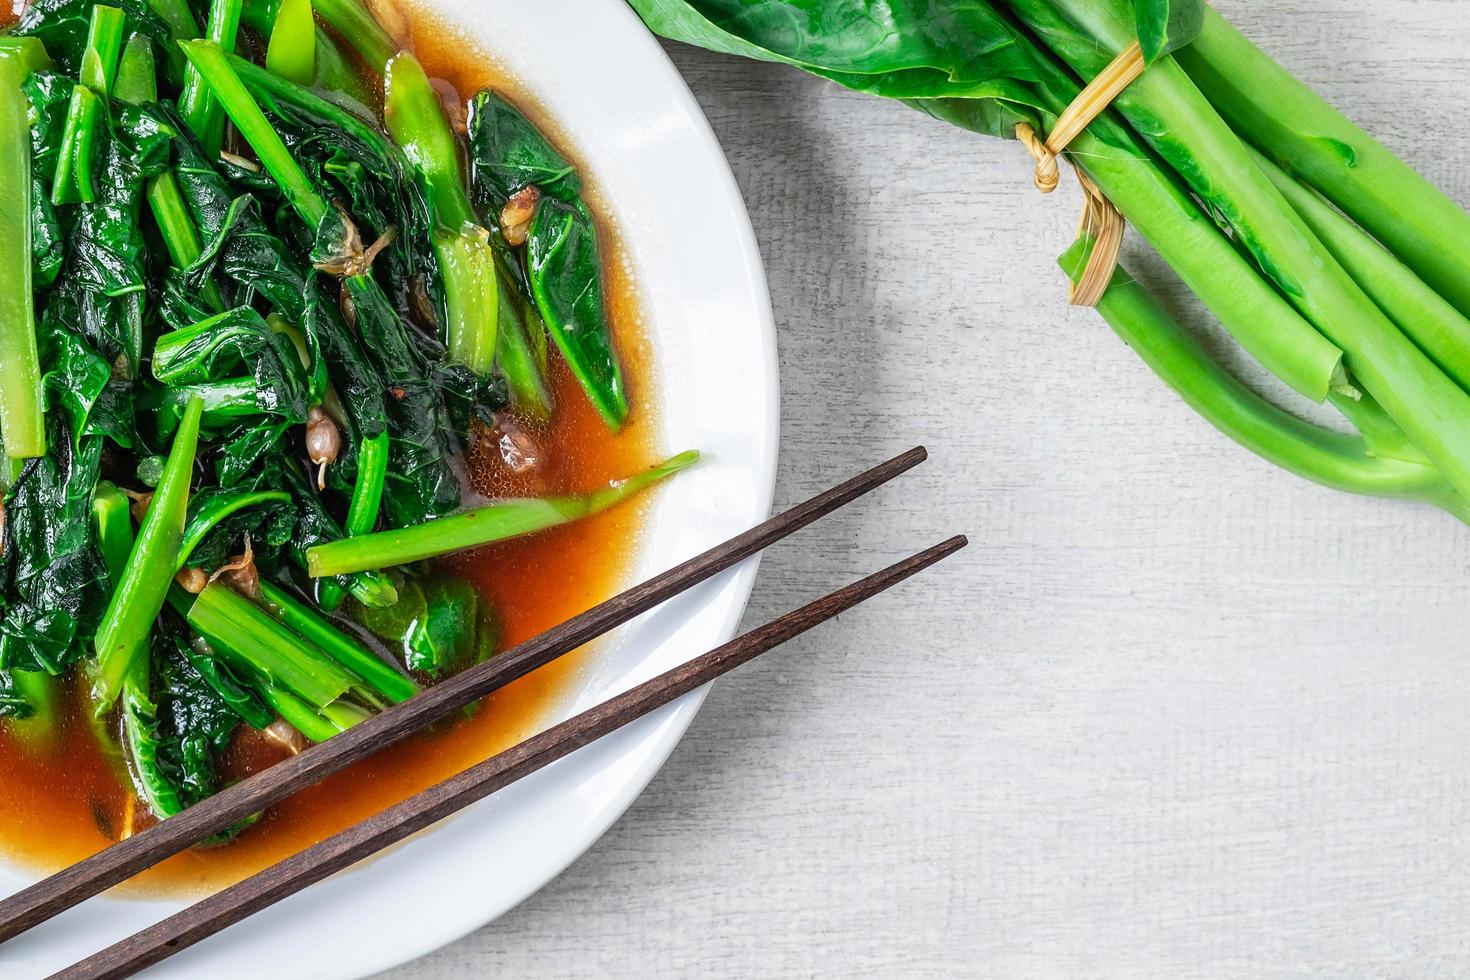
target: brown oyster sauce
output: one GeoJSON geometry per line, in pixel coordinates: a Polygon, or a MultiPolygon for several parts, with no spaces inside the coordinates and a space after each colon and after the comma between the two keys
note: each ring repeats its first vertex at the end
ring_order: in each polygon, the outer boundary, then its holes
{"type": "MultiPolygon", "coordinates": [[[[585,648],[491,696],[474,716],[393,747],[275,807],[233,843],[180,854],[124,887],[135,894],[195,893],[239,879],[419,791],[528,736],[544,724],[587,654],[585,648]]],[[[116,760],[105,757],[73,691],[58,743],[42,752],[22,746],[0,727],[0,847],[6,859],[34,872],[51,872],[99,850],[149,821],[116,760]]],[[[616,234],[605,220],[594,189],[591,200],[604,249],[606,287],[620,356],[634,406],[628,425],[616,435],[609,432],[553,350],[554,419],[547,428],[533,430],[543,455],[539,470],[523,478],[508,473],[495,450],[472,454],[470,467],[477,490],[491,497],[586,491],[656,463],[658,443],[649,354],[640,326],[638,301],[616,234]]],[[[496,606],[503,626],[502,649],[525,640],[613,594],[623,583],[636,545],[645,501],[635,500],[591,519],[448,559],[449,566],[473,581],[496,606]]],[[[536,104],[483,53],[471,50],[458,34],[415,12],[411,18],[416,52],[431,77],[447,81],[464,96],[491,86],[541,120],[536,104]]],[[[280,759],[279,751],[238,736],[225,765],[232,779],[263,768],[280,759]]]]}

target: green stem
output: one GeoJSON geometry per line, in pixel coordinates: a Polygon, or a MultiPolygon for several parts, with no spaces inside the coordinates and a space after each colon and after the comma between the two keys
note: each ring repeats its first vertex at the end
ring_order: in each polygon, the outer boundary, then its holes
{"type": "Polygon", "coordinates": [[[175,176],[171,171],[167,171],[150,180],[147,190],[147,197],[152,213],[172,262],[179,269],[188,269],[201,256],[201,244],[175,176]]]}
{"type": "Polygon", "coordinates": [[[433,236],[433,246],[443,286],[447,321],[444,332],[450,363],[462,364],[479,376],[487,375],[494,366],[497,347],[500,294],[493,251],[483,229],[458,233],[436,232],[433,236]]]}
{"type": "Polygon", "coordinates": [[[55,746],[60,730],[59,706],[61,687],[59,679],[44,672],[12,670],[9,675],[15,691],[29,706],[31,713],[23,718],[12,718],[9,723],[11,733],[27,752],[38,755],[44,755],[55,746]]]}
{"type": "Polygon", "coordinates": [[[92,511],[97,537],[97,542],[112,583],[117,583],[121,580],[134,544],[134,534],[131,515],[131,500],[114,485],[107,481],[99,481],[94,492],[92,511]]]}
{"type": "Polygon", "coordinates": [[[259,688],[266,701],[284,720],[295,728],[308,740],[314,743],[320,743],[344,730],[316,708],[279,687],[266,682],[259,688]]]}
{"type": "Polygon", "coordinates": [[[360,54],[369,68],[379,74],[383,74],[389,61],[399,50],[399,46],[382,28],[359,0],[313,0],[313,6],[317,14],[360,54]]]}
{"type": "Polygon", "coordinates": [[[497,276],[499,318],[496,348],[496,361],[505,379],[515,408],[541,421],[550,417],[552,400],[538,356],[528,334],[528,328],[545,334],[544,326],[535,312],[523,305],[503,276],[497,276]]]}
{"type": "Polygon", "coordinates": [[[406,50],[393,56],[385,65],[384,123],[389,133],[419,173],[441,231],[434,236],[434,247],[444,288],[447,319],[445,337],[451,362],[461,364],[482,376],[490,372],[495,360],[499,296],[493,250],[468,197],[459,144],[451,129],[438,96],[418,60],[406,50]]]}
{"type": "Polygon", "coordinates": [[[310,0],[281,0],[270,33],[265,62],[267,69],[300,85],[312,85],[316,77],[316,28],[310,0]]]}
{"type": "MultiPolygon", "coordinates": [[[[1147,290],[1120,269],[1096,309],[1126,344],[1203,418],[1237,443],[1280,467],[1334,489],[1363,494],[1423,500],[1444,508],[1463,520],[1470,519],[1470,508],[1432,466],[1372,455],[1362,438],[1339,433],[1307,423],[1270,404],[1231,376],[1179,325],[1147,290]]],[[[1081,274],[1081,249],[1074,247],[1060,262],[1073,277],[1081,274]]]]}
{"type": "MultiPolygon", "coordinates": [[[[386,479],[390,444],[388,433],[384,430],[375,436],[364,438],[359,445],[357,464],[357,476],[344,525],[344,535],[349,538],[370,533],[376,528],[386,479]]],[[[322,609],[332,611],[339,606],[344,596],[342,586],[335,581],[328,579],[319,583],[317,600],[322,609]]]]}
{"type": "Polygon", "coordinates": [[[384,80],[384,121],[387,131],[418,170],[428,190],[430,202],[441,225],[451,232],[459,232],[468,226],[479,226],[479,220],[469,200],[461,159],[461,149],[445,115],[440,101],[421,65],[411,53],[404,50],[387,62],[384,80]]]}
{"type": "Polygon", "coordinates": [[[185,409],[159,481],[124,570],[117,583],[96,634],[97,674],[94,688],[98,712],[105,712],[114,703],[130,670],[140,656],[146,656],[146,646],[153,624],[160,612],[177,569],[177,558],[183,535],[203,407],[202,401],[193,397],[185,409]]]}
{"type": "Polygon", "coordinates": [[[307,551],[308,574],[317,577],[395,566],[439,556],[535,532],[595,515],[633,496],[649,486],[694,464],[700,455],[691,450],[671,458],[662,465],[586,495],[507,500],[411,526],[315,546],[307,551]]]}
{"type": "Polygon", "coordinates": [[[211,583],[197,596],[187,615],[188,622],[214,647],[271,683],[287,690],[318,708],[324,707],[354,688],[354,678],[324,653],[229,587],[220,583],[211,583]]]}
{"type": "Polygon", "coordinates": [[[148,6],[168,28],[172,37],[177,40],[191,39],[199,37],[201,32],[198,22],[189,6],[187,0],[148,0],[148,6]]]}
{"type": "Polygon", "coordinates": [[[98,121],[105,114],[104,101],[111,91],[123,42],[125,15],[120,9],[99,4],[92,7],[87,41],[79,71],[79,84],[74,90],[64,125],[60,153],[52,190],[52,202],[56,205],[95,200],[92,159],[98,121]]]}
{"type": "Polygon", "coordinates": [[[389,459],[389,438],[386,430],[372,437],[364,438],[360,444],[357,463],[358,473],[344,526],[345,534],[350,537],[371,533],[377,525],[389,459]]]}
{"type": "Polygon", "coordinates": [[[1262,155],[1255,155],[1258,164],[1304,221],[1370,297],[1432,360],[1464,389],[1470,392],[1470,321],[1387,250],[1309,189],[1296,181],[1262,155]]]}
{"type": "MultiPolygon", "coordinates": [[[[179,98],[179,109],[185,121],[198,139],[208,158],[212,160],[218,156],[223,143],[224,115],[218,101],[205,83],[196,65],[186,72],[183,90],[179,98]]],[[[205,38],[227,53],[234,50],[244,0],[211,0],[205,38]]]]}
{"type": "MultiPolygon", "coordinates": [[[[1126,88],[1114,104],[1157,152],[1221,214],[1273,281],[1320,331],[1343,351],[1346,367],[1462,495],[1470,494],[1470,398],[1380,311],[1280,195],[1237,138],[1172,59],[1164,57],[1126,88]]],[[[1013,7],[1041,37],[1082,75],[1092,76],[1133,40],[1132,19],[1120,4],[1099,5],[1098,0],[1014,0],[1013,7]]]]}
{"type": "Polygon", "coordinates": [[[1193,43],[1176,54],[1179,63],[1231,126],[1291,175],[1318,190],[1384,244],[1431,287],[1468,317],[1470,311],[1470,213],[1271,59],[1211,8],[1206,7],[1204,27],[1193,43]]]}
{"type": "Polygon", "coordinates": [[[130,670],[124,683],[121,699],[123,737],[132,760],[131,775],[140,798],[159,819],[165,819],[180,812],[184,807],[177,789],[164,775],[157,758],[158,740],[157,707],[151,696],[151,665],[149,656],[139,658],[130,670]]]}
{"type": "Polygon", "coordinates": [[[119,59],[116,80],[113,86],[113,95],[120,101],[134,105],[141,105],[156,101],[158,97],[156,70],[152,44],[147,36],[140,33],[130,36],[119,59]]]}
{"type": "Polygon", "coordinates": [[[179,551],[177,569],[181,570],[188,562],[193,551],[218,524],[240,510],[269,503],[277,503],[289,506],[292,502],[291,493],[284,491],[258,491],[216,500],[215,505],[203,510],[188,522],[179,551]]]}
{"type": "MultiPolygon", "coordinates": [[[[188,269],[199,259],[202,249],[193,220],[173,172],[167,171],[149,180],[147,188],[147,199],[152,213],[172,262],[178,269],[188,269]]],[[[210,277],[203,284],[201,294],[207,307],[217,313],[224,312],[227,306],[216,280],[210,277]]]]}
{"type": "Polygon", "coordinates": [[[35,329],[32,247],[32,181],[19,176],[31,173],[30,104],[21,87],[32,71],[50,62],[40,41],[33,38],[11,39],[0,39],[0,173],[12,175],[0,184],[0,437],[6,458],[17,459],[44,456],[46,449],[43,389],[35,329]]]}
{"type": "Polygon", "coordinates": [[[187,59],[198,71],[245,140],[251,147],[266,170],[281,188],[289,202],[308,226],[315,231],[328,216],[330,208],[291,154],[233,68],[229,56],[217,45],[207,41],[179,42],[187,59]]]}
{"type": "Polygon", "coordinates": [[[263,580],[260,585],[264,608],[281,623],[298,633],[369,685],[374,692],[393,703],[401,703],[418,693],[418,686],[409,678],[389,665],[282,589],[263,580]]]}

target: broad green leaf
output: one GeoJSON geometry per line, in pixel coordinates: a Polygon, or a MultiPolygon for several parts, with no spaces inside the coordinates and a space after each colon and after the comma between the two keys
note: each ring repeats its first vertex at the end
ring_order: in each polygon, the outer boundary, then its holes
{"type": "Polygon", "coordinates": [[[1138,36],[1146,64],[1151,64],[1160,57],[1191,42],[1202,29],[1205,5],[1202,0],[1135,0],[1135,16],[1138,36]]]}

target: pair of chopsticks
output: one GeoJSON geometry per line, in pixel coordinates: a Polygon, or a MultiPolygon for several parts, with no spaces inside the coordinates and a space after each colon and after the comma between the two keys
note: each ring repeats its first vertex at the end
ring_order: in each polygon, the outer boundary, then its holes
{"type": "MultiPolygon", "coordinates": [[[[885,462],[501,654],[225,790],[0,902],[0,943],[13,938],[85,900],[355,762],[438,721],[773,544],[909,470],[928,457],[921,446],[885,462]]],[[[947,557],[968,543],[958,535],[802,607],[606,701],[198,903],[54,975],[71,980],[127,977],[401,840],[701,686],[947,557]]]]}

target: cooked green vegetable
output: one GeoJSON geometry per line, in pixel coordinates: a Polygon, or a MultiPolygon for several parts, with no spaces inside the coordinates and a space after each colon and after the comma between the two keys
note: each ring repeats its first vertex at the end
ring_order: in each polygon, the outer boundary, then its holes
{"type": "Polygon", "coordinates": [[[235,665],[287,690],[318,708],[331,704],[356,686],[352,676],[320,650],[226,585],[215,583],[207,586],[194,601],[187,614],[188,622],[216,648],[229,656],[235,665]]]}
{"type": "Polygon", "coordinates": [[[410,577],[401,585],[399,603],[385,609],[355,608],[353,613],[358,622],[394,649],[401,652],[408,668],[436,678],[457,672],[494,656],[500,641],[499,621],[492,606],[464,579],[448,574],[434,574],[426,577],[410,577]]]}
{"type": "Polygon", "coordinates": [[[370,68],[381,74],[386,68],[388,62],[399,50],[399,46],[381,27],[359,0],[312,0],[312,5],[318,15],[358,52],[370,68]]]}
{"type": "MultiPolygon", "coordinates": [[[[192,65],[186,73],[183,90],[178,101],[179,110],[195,136],[210,156],[216,155],[222,146],[224,126],[224,113],[209,88],[204,83],[196,66],[192,65]]],[[[205,35],[208,41],[228,52],[233,51],[244,0],[211,0],[205,35]]]]}
{"type": "Polygon", "coordinates": [[[506,500],[418,525],[315,546],[307,554],[309,574],[316,577],[401,565],[531,533],[591,516],[626,500],[646,488],[696,463],[700,454],[690,451],[674,456],[661,465],[588,494],[531,499],[506,500]]]}
{"type": "Polygon", "coordinates": [[[152,626],[162,609],[169,588],[178,567],[204,402],[196,396],[188,402],[177,430],[164,470],[142,522],[127,564],[118,581],[96,634],[97,670],[93,692],[100,711],[108,709],[121,691],[122,685],[146,647],[152,626]]]}
{"type": "MultiPolygon", "coordinates": [[[[522,113],[490,91],[475,96],[468,123],[475,194],[483,206],[504,214],[514,209],[535,208],[528,226],[524,260],[528,292],[539,316],[580,385],[609,426],[615,430],[624,424],[629,408],[621,367],[615,351],[602,280],[602,257],[592,216],[581,198],[581,183],[575,170],[522,113]],[[523,191],[531,193],[532,200],[518,200],[523,191]]],[[[502,350],[502,364],[515,392],[538,408],[537,379],[531,372],[513,333],[508,348],[502,350]]]]}
{"type": "Polygon", "coordinates": [[[37,346],[33,292],[33,183],[21,177],[32,173],[28,99],[21,88],[28,75],[49,63],[44,50],[37,40],[0,38],[0,173],[13,175],[0,186],[0,295],[0,441],[8,458],[25,458],[43,455],[46,447],[42,385],[37,346]]]}
{"type": "MultiPolygon", "coordinates": [[[[547,333],[536,310],[522,246],[506,241],[501,208],[483,213],[469,178],[468,152],[428,74],[353,0],[324,0],[319,28],[310,0],[29,0],[0,48],[0,392],[0,529],[0,718],[48,764],[61,729],[61,694],[79,683],[97,743],[111,770],[158,819],[170,817],[222,788],[226,755],[242,725],[294,749],[293,732],[319,742],[494,652],[500,631],[495,613],[465,581],[428,567],[399,571],[393,554],[343,574],[304,577],[313,548],[408,529],[455,515],[472,480],[466,448],[474,443],[522,467],[557,421],[548,391],[547,333]],[[351,616],[403,624],[384,648],[358,625],[333,614],[350,597],[351,616]],[[349,46],[385,77],[381,99],[361,73],[349,46]],[[508,426],[528,447],[505,443],[508,426]]],[[[583,262],[543,288],[560,295],[596,286],[598,270],[583,262]]],[[[637,487],[566,501],[559,520],[599,510],[637,487]]]]}
{"type": "Polygon", "coordinates": [[[266,57],[266,68],[282,77],[303,85],[311,85],[316,77],[316,46],[317,36],[310,0],[281,0],[270,34],[266,57]]]}
{"type": "Polygon", "coordinates": [[[378,694],[392,703],[402,702],[417,693],[417,684],[360,645],[284,590],[268,582],[263,581],[260,585],[264,609],[284,625],[292,629],[370,686],[378,694]]]}
{"type": "Polygon", "coordinates": [[[388,130],[426,185],[427,197],[440,227],[433,234],[445,298],[446,323],[443,330],[450,361],[468,366],[476,375],[487,375],[495,362],[499,294],[495,256],[486,230],[481,227],[469,199],[460,162],[460,151],[437,96],[421,66],[411,53],[401,52],[387,62],[385,78],[384,121],[388,130]]]}
{"type": "Polygon", "coordinates": [[[98,138],[96,131],[105,114],[104,100],[110,95],[122,46],[125,18],[123,11],[118,8],[99,4],[92,7],[87,40],[80,64],[79,84],[73,89],[62,138],[61,151],[51,195],[53,204],[94,201],[96,195],[93,170],[94,145],[98,138]]]}

